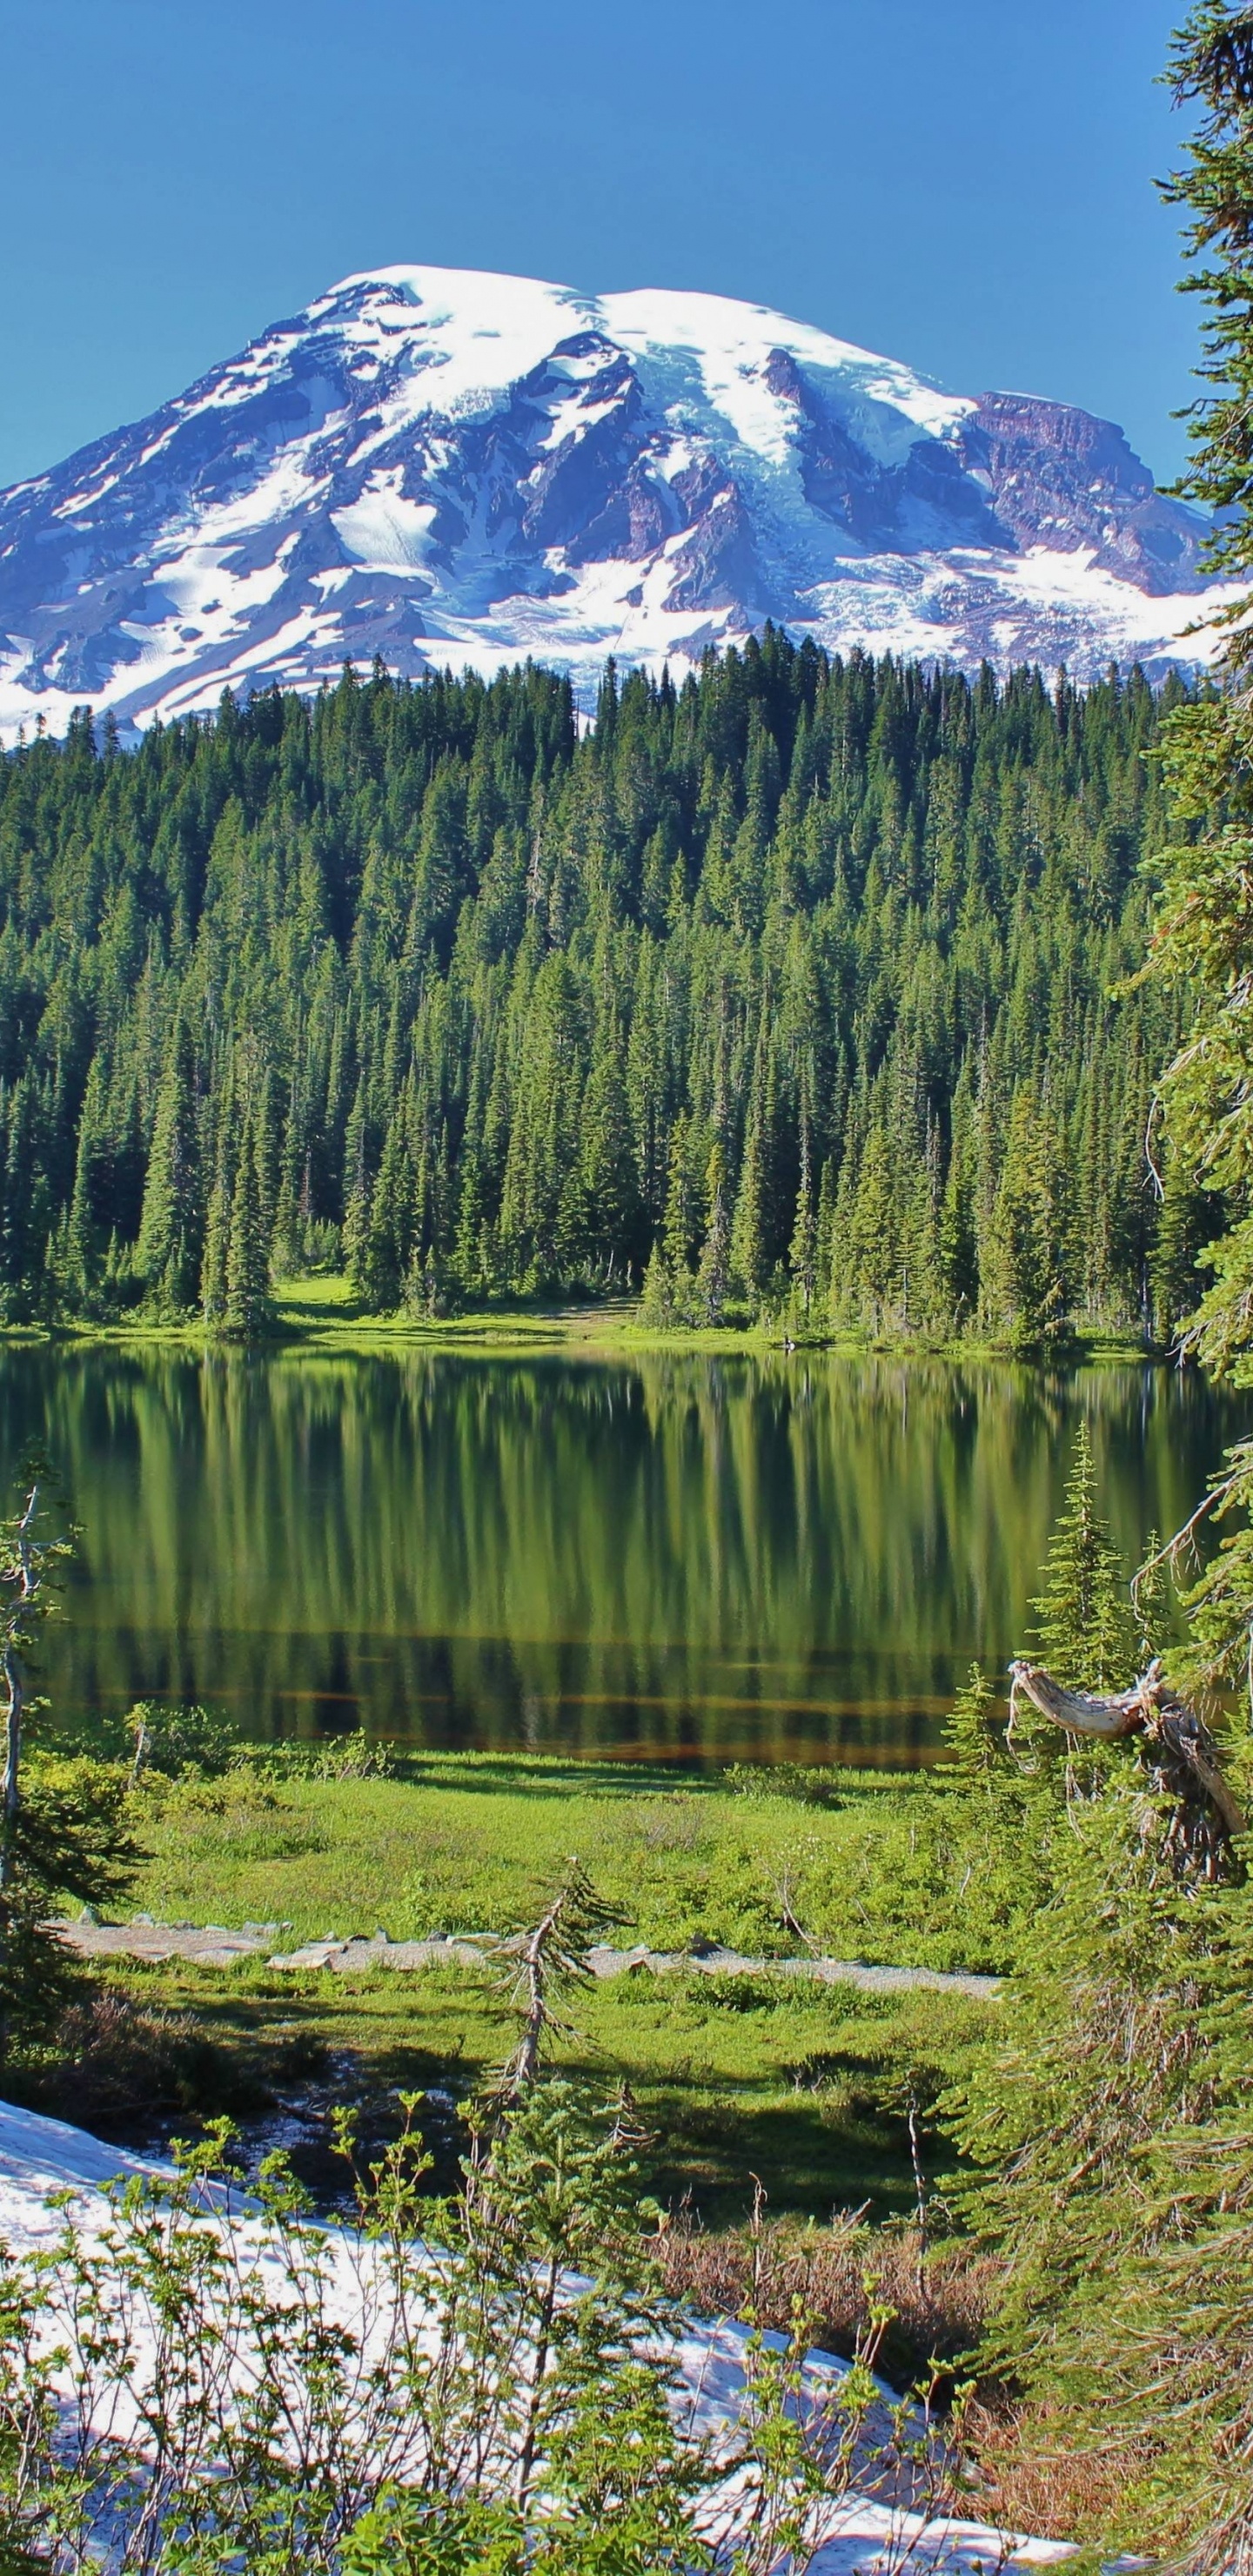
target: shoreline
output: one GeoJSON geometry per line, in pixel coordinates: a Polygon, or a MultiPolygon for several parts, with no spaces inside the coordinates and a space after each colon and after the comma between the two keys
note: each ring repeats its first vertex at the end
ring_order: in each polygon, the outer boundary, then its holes
{"type": "Polygon", "coordinates": [[[855,1358],[998,1365],[1026,1369],[1038,1375],[1102,1366],[1166,1366],[1168,1351],[1114,1330],[1078,1332],[1055,1350],[1026,1352],[988,1338],[880,1337],[836,1330],[802,1336],[760,1323],[685,1328],[648,1325],[639,1319],[639,1300],[619,1297],[598,1302],[475,1309],[460,1315],[439,1318],[361,1313],[345,1278],[326,1276],[283,1283],[276,1292],[273,1328],[246,1345],[209,1330],[202,1322],[147,1319],[0,1326],[0,1347],[87,1348],[170,1347],[209,1354],[279,1357],[304,1351],[369,1356],[396,1350],[430,1350],[491,1356],[568,1353],[593,1357],[649,1355],[762,1359],[855,1358]]]}

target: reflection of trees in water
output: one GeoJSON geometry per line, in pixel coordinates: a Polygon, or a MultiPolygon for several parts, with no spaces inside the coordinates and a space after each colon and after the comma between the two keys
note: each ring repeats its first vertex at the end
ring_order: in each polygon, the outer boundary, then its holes
{"type": "Polygon", "coordinates": [[[1198,1380],[1132,1367],[1065,1378],[1006,1368],[814,1357],[738,1359],[651,1355],[620,1363],[396,1353],[381,1358],[26,1350],[0,1356],[0,1458],[11,1468],[33,1437],[51,1449],[86,1531],[83,1573],[50,1675],[75,1702],[114,1705],[140,1690],[201,1693],[286,1730],[355,1719],[452,1742],[502,1737],[736,1750],[901,1742],[901,1707],[922,1711],[946,1695],[974,1652],[999,1665],[1018,1644],[1080,1408],[1089,1420],[1106,1509],[1129,1559],[1150,1526],[1174,1527],[1231,1429],[1231,1410],[1198,1380]]]}

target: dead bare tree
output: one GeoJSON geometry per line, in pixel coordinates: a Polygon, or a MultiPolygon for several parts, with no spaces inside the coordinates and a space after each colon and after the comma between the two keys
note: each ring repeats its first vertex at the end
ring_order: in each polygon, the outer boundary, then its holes
{"type": "Polygon", "coordinates": [[[39,1483],[32,1481],[22,1509],[11,1526],[10,1543],[0,1567],[0,1583],[7,1596],[0,1629],[0,1666],[3,1670],[6,1694],[3,1821],[0,1827],[0,1889],[7,1889],[12,1882],[20,1807],[20,1770],[24,1716],[27,1700],[25,1662],[35,1619],[39,1612],[45,1553],[37,1549],[33,1534],[39,1502],[39,1483]]]}
{"type": "Polygon", "coordinates": [[[1154,1658],[1143,1674],[1123,1693],[1102,1695],[1064,1689],[1041,1667],[1021,1659],[1011,1665],[1010,1723],[1023,1699],[1069,1736],[1108,1741],[1136,1737],[1153,1786],[1174,1802],[1165,1840],[1165,1849],[1176,1869],[1213,1881],[1230,1875],[1233,1839],[1244,1830],[1244,1816],[1223,1775],[1218,1748],[1207,1726],[1166,1682],[1160,1659],[1154,1658]]]}

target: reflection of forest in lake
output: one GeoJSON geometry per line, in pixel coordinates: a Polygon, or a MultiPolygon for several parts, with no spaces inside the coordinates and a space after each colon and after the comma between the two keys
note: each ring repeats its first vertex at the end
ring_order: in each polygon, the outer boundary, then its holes
{"type": "Polygon", "coordinates": [[[252,1734],[293,1733],[355,1724],[441,1746],[510,1744],[713,1757],[913,1756],[935,1740],[937,1716],[975,1656],[998,1669],[1023,1642],[1028,1605],[1081,1413],[1091,1426],[1104,1507],[1131,1562],[1150,1528],[1175,1528],[1244,1417],[1197,1378],[1132,1367],[1055,1378],[1004,1368],[805,1357],[754,1360],[643,1356],[628,1363],[430,1354],[272,1357],[23,1347],[0,1352],[0,1463],[8,1489],[32,1441],[49,1451],[85,1537],[66,1622],[48,1635],[43,1672],[58,1711],[123,1710],[137,1695],[197,1697],[233,1710],[252,1734]]]}

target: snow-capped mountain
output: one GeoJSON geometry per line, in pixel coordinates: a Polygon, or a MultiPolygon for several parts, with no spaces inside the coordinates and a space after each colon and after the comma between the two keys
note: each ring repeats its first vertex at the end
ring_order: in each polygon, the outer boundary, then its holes
{"type": "Polygon", "coordinates": [[[0,496],[0,724],[7,736],[42,712],[58,732],[76,702],[113,708],[125,725],[213,706],[223,686],[312,685],[380,652],[395,672],[472,664],[485,672],[527,656],[569,668],[586,696],[610,651],[625,662],[678,663],[774,619],[837,650],[860,646],[959,662],[1066,664],[1077,677],[1138,658],[1155,671],[1205,658],[1205,640],[1186,633],[1222,594],[1202,585],[1199,516],[1161,495],[1117,427],[1067,406],[1019,395],[950,396],[909,369],[759,307],[700,293],[649,291],[593,297],[523,277],[399,266],[346,280],[152,415],[0,496]]]}

